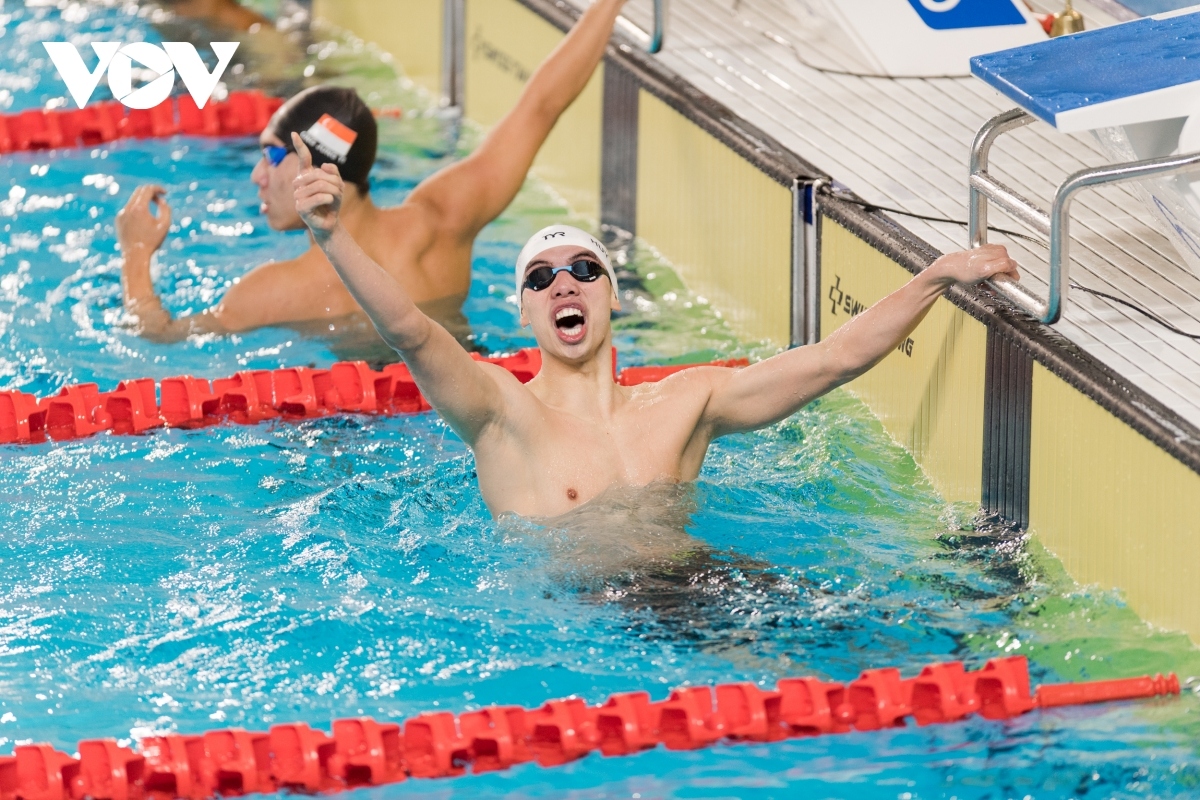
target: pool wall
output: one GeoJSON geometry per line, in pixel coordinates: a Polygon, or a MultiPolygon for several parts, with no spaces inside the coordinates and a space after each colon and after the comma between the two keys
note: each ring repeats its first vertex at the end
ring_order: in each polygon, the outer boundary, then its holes
{"type": "MultiPolygon", "coordinates": [[[[1200,430],[1102,364],[984,290],[954,290],[938,303],[908,342],[852,385],[948,500],[970,502],[1034,532],[1077,581],[1120,590],[1144,620],[1200,638],[1200,550],[1194,546],[1200,518],[1200,430]]],[[[535,174],[557,190],[579,213],[642,237],[672,262],[691,288],[720,308],[740,335],[784,347],[819,340],[938,257],[936,251],[888,218],[844,201],[813,194],[814,183],[831,178],[618,36],[601,70],[559,123],[535,165],[535,174]]],[[[414,81],[434,91],[454,83],[438,76],[439,65],[461,70],[465,114],[486,127],[514,102],[526,78],[579,14],[573,6],[544,0],[434,0],[316,0],[315,13],[392,52],[414,81]],[[443,53],[443,19],[463,19],[461,40],[443,53]]]]}

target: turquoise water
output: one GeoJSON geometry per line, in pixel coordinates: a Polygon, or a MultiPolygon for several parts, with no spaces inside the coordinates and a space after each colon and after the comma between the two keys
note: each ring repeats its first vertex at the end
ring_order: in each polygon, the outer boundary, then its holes
{"type": "MultiPolygon", "coordinates": [[[[386,719],[500,703],[535,704],[574,693],[596,703],[612,692],[645,688],[660,698],[674,685],[813,674],[848,681],[864,668],[895,665],[910,673],[929,661],[1025,653],[1039,681],[1175,670],[1200,675],[1200,660],[1182,637],[1148,630],[1113,595],[1075,588],[1034,544],[945,503],[857,399],[840,391],[768,430],[718,441],[695,485],[613,494],[551,530],[516,519],[491,520],[479,498],[470,452],[435,416],[339,417],[293,425],[231,426],[0,449],[0,753],[22,740],[48,741],[68,751],[82,738],[308,721],[364,714],[386,719]]],[[[241,368],[331,362],[330,342],[284,328],[165,346],[143,343],[123,325],[112,219],[137,182],[165,182],[177,222],[159,262],[158,287],[175,313],[200,310],[252,264],[301,252],[303,235],[270,233],[260,219],[248,173],[257,155],[253,142],[180,139],[4,157],[0,174],[0,388],[47,394],[68,383],[190,373],[217,377],[241,368]]],[[[960,724],[605,760],[597,755],[555,770],[533,766],[452,781],[412,781],[367,792],[379,796],[756,797],[951,798],[1194,797],[1200,790],[1198,702],[1189,689],[1181,699],[1034,713],[1006,724],[973,719],[960,724]]],[[[768,354],[767,347],[737,340],[713,309],[680,286],[670,267],[643,247],[630,264],[642,283],[615,324],[624,363],[768,354]]],[[[375,54],[344,42],[297,56],[391,104],[415,110],[403,120],[383,122],[384,150],[372,189],[380,203],[392,204],[463,146],[375,54]]],[[[467,314],[480,344],[498,352],[528,344],[509,299],[510,264],[527,233],[568,212],[533,181],[510,210],[481,237],[467,314]]],[[[5,8],[3,74],[14,110],[43,103],[60,91],[46,79],[29,43],[84,32],[123,38],[155,35],[142,19],[115,8],[91,8],[81,21],[53,8],[5,8]]]]}

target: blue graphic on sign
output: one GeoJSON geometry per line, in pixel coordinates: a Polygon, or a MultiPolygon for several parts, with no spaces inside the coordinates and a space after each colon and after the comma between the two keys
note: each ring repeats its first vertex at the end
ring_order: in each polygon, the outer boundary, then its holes
{"type": "Polygon", "coordinates": [[[936,30],[960,29],[1025,24],[1025,18],[1011,0],[908,0],[910,4],[917,12],[926,25],[936,30]]]}

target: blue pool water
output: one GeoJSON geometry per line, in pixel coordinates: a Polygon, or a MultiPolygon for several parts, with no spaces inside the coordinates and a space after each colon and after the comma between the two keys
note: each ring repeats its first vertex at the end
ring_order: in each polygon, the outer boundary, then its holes
{"type": "MultiPolygon", "coordinates": [[[[946,504],[857,399],[840,391],[768,430],[718,441],[695,485],[613,493],[555,527],[489,517],[477,493],[471,454],[435,416],[339,417],[293,425],[232,426],[0,449],[0,752],[32,739],[72,750],[78,739],[306,721],[364,714],[386,719],[500,703],[534,704],[575,693],[596,703],[612,692],[645,688],[660,698],[674,685],[812,674],[847,681],[864,668],[895,665],[910,673],[929,661],[962,658],[974,667],[993,655],[1026,653],[1039,682],[1172,670],[1197,675],[1200,659],[1183,637],[1149,630],[1112,594],[1080,590],[1031,541],[971,520],[971,510],[946,504]]],[[[265,229],[247,175],[257,155],[254,142],[180,139],[4,157],[0,177],[0,385],[45,395],[68,383],[187,373],[217,377],[241,368],[330,362],[336,356],[326,340],[279,328],[170,346],[143,343],[123,325],[112,219],[137,182],[165,183],[177,220],[159,264],[158,287],[175,313],[200,310],[252,264],[301,252],[305,237],[265,229]]],[[[365,792],[373,796],[1024,798],[1195,797],[1200,791],[1200,706],[1189,688],[1180,699],[1034,713],[1006,724],[973,719],[961,724],[608,759],[596,755],[554,770],[533,766],[452,781],[412,781],[365,792]]],[[[669,266],[642,248],[631,265],[644,284],[616,324],[624,363],[770,354],[761,344],[739,341],[712,308],[680,286],[669,266]]],[[[386,121],[373,191],[381,203],[392,204],[459,149],[447,129],[374,53],[344,41],[297,56],[388,104],[414,109],[403,121],[386,121]]],[[[533,181],[479,242],[467,314],[480,343],[496,352],[529,344],[509,299],[510,264],[526,234],[569,212],[533,181]]],[[[124,38],[153,37],[153,30],[122,7],[87,10],[5,9],[0,67],[13,109],[39,105],[62,91],[45,78],[30,42],[90,32],[124,38]]]]}

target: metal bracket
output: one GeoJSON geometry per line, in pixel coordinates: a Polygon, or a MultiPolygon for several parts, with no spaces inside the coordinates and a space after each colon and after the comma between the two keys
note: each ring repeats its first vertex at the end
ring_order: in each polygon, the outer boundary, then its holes
{"type": "Polygon", "coordinates": [[[1032,123],[1037,118],[1021,109],[1014,109],[1000,114],[987,121],[977,133],[971,148],[968,185],[969,193],[969,247],[974,248],[987,244],[987,213],[989,199],[1016,219],[1049,240],[1049,289],[1046,299],[1038,297],[1022,285],[1007,279],[991,281],[992,286],[1017,306],[1044,324],[1057,322],[1066,306],[1069,284],[1070,204],[1075,194],[1084,188],[1186,171],[1200,166],[1200,153],[1163,157],[1081,170],[1067,177],[1056,191],[1051,210],[1047,212],[988,173],[989,150],[1000,135],[1032,123]]]}
{"type": "Polygon", "coordinates": [[[656,54],[661,51],[665,41],[665,24],[668,0],[652,0],[654,11],[654,29],[652,33],[648,33],[638,26],[623,16],[619,16],[616,24],[634,39],[642,43],[646,52],[650,54],[656,54]]]}
{"type": "Polygon", "coordinates": [[[793,179],[792,190],[793,207],[792,220],[791,317],[791,347],[813,344],[819,340],[819,306],[818,221],[818,204],[820,195],[829,182],[823,178],[798,177],[793,179]]]}

